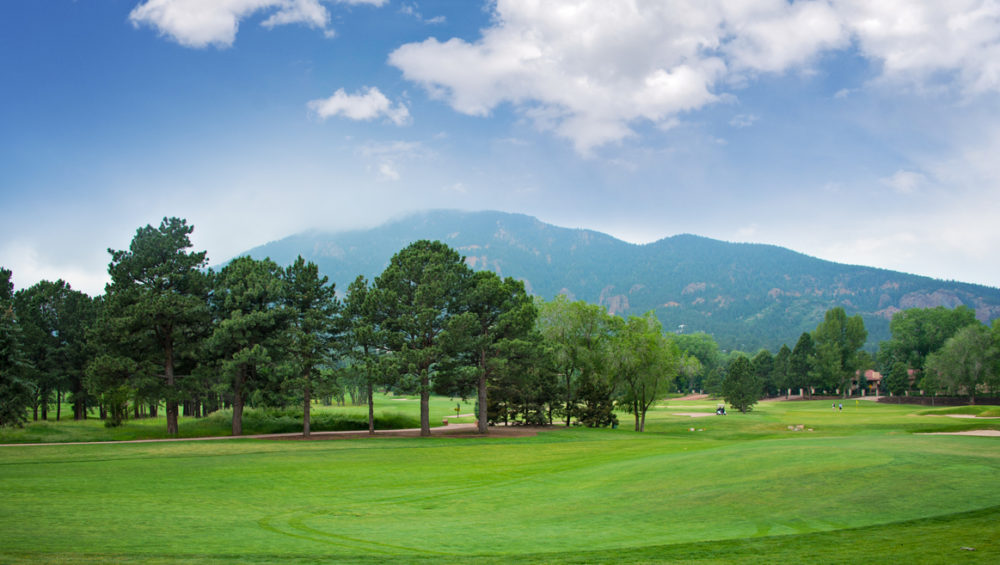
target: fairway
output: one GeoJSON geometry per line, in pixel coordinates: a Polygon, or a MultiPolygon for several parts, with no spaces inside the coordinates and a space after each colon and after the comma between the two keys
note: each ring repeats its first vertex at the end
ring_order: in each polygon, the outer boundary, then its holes
{"type": "Polygon", "coordinates": [[[713,403],[672,402],[652,412],[644,434],[621,430],[558,429],[523,438],[383,438],[309,442],[264,440],[0,448],[1,562],[173,561],[274,561],[325,559],[356,561],[522,561],[529,562],[770,560],[780,555],[793,561],[886,560],[882,551],[909,552],[911,560],[997,562],[1000,444],[997,438],[917,435],[911,432],[991,427],[992,422],[917,414],[921,408],[864,403],[831,413],[828,402],[765,402],[749,415],[697,418],[675,414],[711,410],[713,403]],[[787,430],[801,423],[804,431],[787,430]]]}

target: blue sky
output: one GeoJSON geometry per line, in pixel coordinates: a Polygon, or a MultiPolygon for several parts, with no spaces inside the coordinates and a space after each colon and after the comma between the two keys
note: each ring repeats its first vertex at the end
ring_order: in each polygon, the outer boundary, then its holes
{"type": "Polygon", "coordinates": [[[12,270],[17,288],[58,277],[93,295],[104,291],[109,248],[126,248],[136,228],[176,215],[195,225],[194,244],[218,262],[259,244],[308,229],[338,230],[372,226],[404,213],[428,208],[493,209],[530,214],[559,226],[592,228],[640,244],[683,232],[726,240],[772,243],[833,261],[874,266],[1000,287],[1000,89],[1000,4],[985,0],[865,2],[861,0],[485,1],[341,0],[14,0],[3,5],[0,35],[0,264],[12,270]]]}

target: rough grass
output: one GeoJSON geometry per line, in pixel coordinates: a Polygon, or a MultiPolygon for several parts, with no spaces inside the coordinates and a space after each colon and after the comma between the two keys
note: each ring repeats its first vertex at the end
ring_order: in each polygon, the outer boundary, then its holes
{"type": "MultiPolygon", "coordinates": [[[[118,427],[108,429],[93,415],[88,420],[76,421],[69,419],[29,422],[24,428],[0,428],[0,443],[40,443],[137,440],[167,438],[165,416],[128,420],[118,427]]],[[[286,409],[246,409],[244,413],[244,435],[300,432],[302,428],[302,410],[300,406],[286,409]]],[[[376,399],[376,429],[401,429],[419,427],[419,397],[378,395],[376,399]]],[[[367,430],[367,406],[326,406],[314,405],[311,410],[311,430],[318,431],[367,430]]],[[[179,437],[190,438],[231,435],[231,410],[223,410],[203,418],[181,417],[179,423],[179,437]]],[[[432,425],[439,425],[445,417],[456,416],[455,406],[461,405],[461,414],[473,413],[472,403],[440,397],[431,397],[430,416],[432,425]]],[[[451,418],[452,422],[475,421],[474,418],[451,418]]]]}
{"type": "Polygon", "coordinates": [[[809,562],[813,563],[910,561],[918,563],[1000,562],[1000,492],[994,488],[1000,467],[1000,441],[994,438],[913,435],[929,429],[967,429],[967,420],[918,416],[919,407],[857,404],[835,412],[820,402],[762,403],[753,414],[691,419],[673,412],[700,412],[700,404],[671,401],[650,415],[646,431],[563,429],[525,438],[382,438],[311,442],[284,442],[263,440],[0,448],[0,562],[96,563],[101,562],[374,562],[563,563],[622,562],[740,563],[809,562]]]}

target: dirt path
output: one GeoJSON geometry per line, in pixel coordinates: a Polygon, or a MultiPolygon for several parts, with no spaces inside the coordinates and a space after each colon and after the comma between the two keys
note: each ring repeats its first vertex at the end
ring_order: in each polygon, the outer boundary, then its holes
{"type": "MultiPolygon", "coordinates": [[[[222,436],[108,441],[84,442],[15,443],[0,444],[1,447],[91,445],[177,442],[192,441],[215,441],[249,439],[290,440],[308,441],[317,440],[332,440],[371,437],[367,430],[353,431],[326,431],[312,432],[308,439],[299,433],[260,434],[237,436],[222,436]]],[[[537,435],[539,431],[558,429],[565,426],[491,426],[487,435],[479,434],[476,423],[461,423],[431,428],[432,437],[524,437],[537,435]]],[[[380,437],[419,437],[421,429],[416,428],[392,430],[376,430],[374,435],[380,437]]]]}

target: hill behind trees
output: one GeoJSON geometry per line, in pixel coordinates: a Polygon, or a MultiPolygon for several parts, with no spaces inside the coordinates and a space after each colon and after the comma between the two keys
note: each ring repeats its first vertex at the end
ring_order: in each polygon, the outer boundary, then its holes
{"type": "Polygon", "coordinates": [[[559,294],[603,305],[613,314],[628,315],[654,310],[666,329],[689,333],[701,331],[714,335],[722,348],[752,351],[764,347],[776,351],[783,343],[792,346],[803,331],[813,331],[828,309],[841,305],[849,315],[861,314],[869,331],[868,350],[889,337],[889,321],[894,313],[907,308],[966,305],[976,310],[977,317],[984,322],[1000,317],[1000,289],[979,285],[940,280],[888,270],[829,262],[773,245],[725,242],[692,235],[678,235],[643,245],[630,244],[597,231],[557,227],[525,215],[487,211],[471,212],[439,210],[414,214],[371,229],[339,232],[303,232],[247,251],[254,259],[268,256],[280,264],[289,264],[300,254],[333,280],[341,293],[359,273],[371,279],[384,270],[393,254],[417,239],[441,240],[461,253],[471,267],[521,279],[529,292],[548,300],[559,294]]]}

